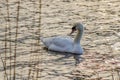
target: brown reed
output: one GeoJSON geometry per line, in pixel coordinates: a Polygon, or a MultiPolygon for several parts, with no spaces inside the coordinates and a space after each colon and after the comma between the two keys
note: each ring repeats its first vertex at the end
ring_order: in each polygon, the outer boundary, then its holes
{"type": "Polygon", "coordinates": [[[11,48],[11,29],[10,24],[10,20],[9,15],[10,17],[9,12],[9,2],[10,1],[6,0],[7,4],[7,15],[8,19],[7,20],[8,24],[9,36],[9,40],[10,38],[9,42],[9,46],[10,58],[10,78],[9,79],[11,80],[12,69],[11,62],[11,51],[12,53],[11,48]]]}
{"type": "Polygon", "coordinates": [[[114,72],[112,68],[111,70],[111,74],[112,80],[114,80],[114,76],[113,72],[114,72]]]}
{"type": "Polygon", "coordinates": [[[38,67],[36,70],[37,70],[36,79],[37,80],[38,80],[39,72],[40,71],[38,67]]]}
{"type": "MultiPolygon", "coordinates": [[[[4,58],[5,56],[4,63],[3,67],[4,66],[5,75],[7,74],[6,69],[6,64],[7,60],[6,62],[7,52],[7,25],[6,23],[5,30],[5,54],[4,58]]],[[[6,20],[6,19],[5,18],[5,20],[6,20]]],[[[1,59],[2,59],[2,58],[1,57],[1,59]]],[[[7,76],[5,76],[5,77],[6,77],[7,76]]]]}
{"type": "Polygon", "coordinates": [[[31,41],[31,48],[30,53],[31,53],[29,61],[29,65],[27,66],[29,66],[28,75],[28,80],[30,80],[30,79],[32,72],[32,59],[33,55],[32,57],[33,52],[33,48],[32,43],[31,41]]]}
{"type": "MultiPolygon", "coordinates": [[[[37,48],[35,49],[39,50],[40,48],[40,39],[39,41],[40,36],[41,24],[41,0],[39,0],[39,24],[37,33],[38,35],[38,40],[36,40],[37,48]]],[[[36,80],[38,80],[39,73],[40,69],[39,70],[40,65],[39,67],[40,59],[39,51],[36,53],[38,53],[37,56],[37,62],[38,64],[36,66],[36,80]]],[[[35,6],[35,3],[34,4],[35,6]]]]}
{"type": "MultiPolygon", "coordinates": [[[[38,38],[37,42],[36,42],[38,46],[37,45],[37,50],[40,49],[40,39],[39,41],[41,30],[41,12],[42,4],[41,0],[39,0],[39,24],[37,34],[38,32],[38,38]]],[[[39,54],[38,57],[38,65],[36,67],[37,72],[36,75],[36,80],[38,80],[38,78],[40,71],[40,67],[39,69],[40,65],[39,66],[40,62],[41,60],[42,62],[42,57],[41,59],[39,54]]],[[[38,51],[37,53],[39,53],[38,51]]],[[[41,75],[41,74],[40,73],[40,75],[41,75]]]]}
{"type": "Polygon", "coordinates": [[[100,80],[99,72],[97,72],[97,79],[100,80]]]}
{"type": "MultiPolygon", "coordinates": [[[[8,80],[8,75],[6,69],[7,58],[6,57],[7,57],[7,32],[8,32],[8,24],[7,23],[8,22],[5,16],[3,16],[4,20],[6,21],[6,25],[5,25],[5,38],[4,38],[5,43],[4,43],[4,47],[5,47],[5,55],[4,56],[5,57],[3,61],[2,57],[1,57],[1,60],[3,64],[4,71],[5,73],[4,73],[5,75],[4,75],[4,80],[6,80],[7,79],[8,80]]],[[[0,56],[2,56],[0,55],[0,56]]]]}
{"type": "MultiPolygon", "coordinates": [[[[5,53],[4,58],[3,60],[1,53],[0,56],[0,58],[2,62],[4,71],[5,76],[4,74],[4,80],[6,80],[7,79],[8,80],[8,73],[7,75],[6,68],[6,63],[7,51],[7,20],[5,16],[3,16],[3,17],[6,22],[5,29],[5,33],[4,31],[5,35],[5,39],[4,37],[5,44],[4,42],[5,53]]],[[[4,15],[3,13],[2,15],[4,15]]]]}
{"type": "Polygon", "coordinates": [[[0,58],[2,62],[5,73],[4,80],[6,80],[7,79],[8,80],[8,74],[7,76],[6,69],[5,62],[3,60],[1,56],[1,55],[0,53],[0,58]]]}
{"type": "MultiPolygon", "coordinates": [[[[33,44],[32,44],[33,40],[32,40],[32,42],[31,42],[31,55],[30,55],[30,60],[29,61],[31,61],[29,62],[29,70],[28,70],[28,80],[30,80],[31,77],[33,79],[34,78],[34,74],[33,74],[34,72],[32,73],[33,70],[33,64],[32,63],[34,63],[34,61],[33,61],[33,57],[35,57],[33,56],[34,54],[33,55],[34,47],[33,47],[33,44]],[[33,76],[31,76],[32,74],[33,76]]],[[[33,25],[35,24],[35,13],[33,17],[34,18],[33,20],[33,25]]],[[[33,4],[33,8],[35,5],[33,4]]],[[[33,31],[32,32],[34,32],[34,30],[32,29],[33,31]]],[[[34,34],[33,34],[34,37],[34,34]]],[[[34,26],[33,26],[34,27],[34,26]]]]}
{"type": "MultiPolygon", "coordinates": [[[[28,80],[30,80],[31,70],[31,66],[30,66],[29,67],[28,76],[28,80]]],[[[30,65],[30,62],[29,64],[30,65]]]]}
{"type": "Polygon", "coordinates": [[[14,55],[14,66],[13,79],[14,80],[16,79],[16,60],[17,48],[17,43],[18,33],[19,23],[18,25],[19,20],[19,16],[20,6],[20,1],[16,2],[18,3],[17,12],[16,25],[16,31],[15,38],[15,42],[14,55]]]}
{"type": "Polygon", "coordinates": [[[120,80],[120,74],[119,70],[120,69],[116,70],[118,76],[118,80],[120,80]]]}
{"type": "MultiPolygon", "coordinates": [[[[30,80],[30,77],[32,76],[30,76],[32,72],[32,56],[33,58],[32,54],[33,50],[33,46],[32,46],[31,47],[30,53],[31,53],[29,61],[29,65],[27,66],[29,66],[28,75],[28,80],[30,80]]],[[[32,44],[31,42],[31,46],[32,44]]]]}
{"type": "MultiPolygon", "coordinates": [[[[39,0],[39,27],[38,31],[39,35],[38,37],[40,37],[41,29],[41,14],[42,2],[43,1],[39,0]]],[[[40,40],[38,38],[38,44],[40,44],[40,40]]]]}
{"type": "Polygon", "coordinates": [[[5,76],[4,74],[4,80],[6,79],[7,75],[6,66],[7,60],[6,56],[7,58],[7,33],[8,29],[7,20],[5,16],[4,19],[6,21],[5,30],[5,39],[4,37],[5,41],[4,45],[5,49],[5,53],[4,58],[5,56],[4,61],[1,56],[1,58],[3,65],[5,73],[4,72],[5,76]]]}
{"type": "MultiPolygon", "coordinates": [[[[39,24],[38,35],[39,33],[38,38],[38,42],[37,40],[38,48],[36,49],[40,49],[40,39],[39,41],[41,30],[41,12],[42,4],[41,0],[39,0],[39,24]]],[[[38,80],[39,73],[41,76],[41,73],[39,67],[42,67],[40,66],[39,65],[41,60],[42,62],[42,57],[41,59],[39,55],[38,58],[38,64],[39,62],[37,72],[36,80],[38,80]]]]}
{"type": "MultiPolygon", "coordinates": [[[[28,76],[28,80],[30,80],[30,77],[32,76],[30,76],[32,72],[31,66],[33,65],[31,65],[32,61],[32,55],[30,55],[29,63],[28,67],[29,65],[28,76]]],[[[31,45],[31,49],[30,53],[32,54],[33,48],[31,45]]],[[[32,43],[31,44],[32,46],[32,43]]]]}
{"type": "MultiPolygon", "coordinates": [[[[38,52],[35,51],[39,49],[38,46],[37,47],[36,46],[33,46],[31,47],[31,52],[33,56],[32,56],[32,59],[31,59],[32,61],[31,62],[34,63],[34,61],[37,61],[37,63],[39,63],[39,55],[37,54],[38,52]]],[[[31,67],[33,71],[33,73],[32,73],[32,77],[34,80],[37,80],[39,75],[39,71],[37,67],[37,64],[33,64],[33,65],[31,65],[32,67],[31,67]]],[[[36,21],[36,18],[35,18],[35,10],[33,11],[34,13],[33,13],[33,27],[35,27],[35,21],[36,21]]],[[[35,4],[35,0],[33,1],[33,6],[35,8],[35,6],[36,4],[35,4]]],[[[39,45],[39,40],[37,40],[36,44],[38,44],[39,45]]],[[[28,76],[30,77],[30,74],[31,72],[30,71],[28,76]]],[[[33,29],[34,34],[36,31],[33,29]]],[[[35,34],[32,35],[35,36],[35,34]]],[[[38,31],[37,31],[38,32],[38,31]]],[[[31,71],[31,70],[30,70],[31,71]]]]}

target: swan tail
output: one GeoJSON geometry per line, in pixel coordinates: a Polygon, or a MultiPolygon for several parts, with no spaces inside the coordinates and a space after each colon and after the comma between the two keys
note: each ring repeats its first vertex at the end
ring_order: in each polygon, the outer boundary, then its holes
{"type": "Polygon", "coordinates": [[[54,39],[54,37],[48,38],[46,38],[40,37],[41,42],[48,48],[52,43],[54,39]]]}
{"type": "Polygon", "coordinates": [[[41,42],[47,47],[48,47],[48,40],[47,42],[46,38],[40,37],[41,42]]]}
{"type": "Polygon", "coordinates": [[[44,38],[42,37],[40,37],[40,39],[43,43],[44,42],[44,38]]]}

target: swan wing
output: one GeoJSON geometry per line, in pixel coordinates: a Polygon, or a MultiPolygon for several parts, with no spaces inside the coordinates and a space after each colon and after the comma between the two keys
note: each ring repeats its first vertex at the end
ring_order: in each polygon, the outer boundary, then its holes
{"type": "Polygon", "coordinates": [[[41,40],[45,45],[47,48],[51,50],[65,52],[69,52],[73,47],[73,42],[72,38],[68,37],[60,36],[56,37],[45,38],[41,40]]]}
{"type": "Polygon", "coordinates": [[[52,44],[54,37],[46,38],[40,37],[40,39],[42,42],[47,48],[52,44]]]}

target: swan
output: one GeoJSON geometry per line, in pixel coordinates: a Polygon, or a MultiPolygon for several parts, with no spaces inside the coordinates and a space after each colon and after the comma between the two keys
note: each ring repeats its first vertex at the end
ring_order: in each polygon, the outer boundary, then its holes
{"type": "Polygon", "coordinates": [[[70,34],[70,35],[76,31],[77,31],[77,34],[74,40],[70,37],[68,35],[67,37],[59,36],[54,37],[44,38],[41,37],[40,39],[45,46],[47,49],[48,47],[48,50],[56,51],[60,52],[64,52],[76,54],[81,54],[79,55],[83,54],[83,50],[81,46],[80,41],[82,37],[84,30],[84,28],[82,24],[81,23],[77,23],[73,25],[75,26],[72,27],[72,30],[70,34]]]}

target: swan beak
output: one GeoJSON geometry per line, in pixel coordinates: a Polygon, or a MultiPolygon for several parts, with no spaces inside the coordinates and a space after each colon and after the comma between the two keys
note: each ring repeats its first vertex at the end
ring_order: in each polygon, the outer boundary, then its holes
{"type": "Polygon", "coordinates": [[[72,32],[73,34],[75,30],[76,32],[76,26],[73,26],[72,29],[71,33],[68,35],[72,35],[72,32]]]}
{"type": "Polygon", "coordinates": [[[71,35],[75,32],[73,31],[77,31],[73,29],[69,35],[71,35]]]}

